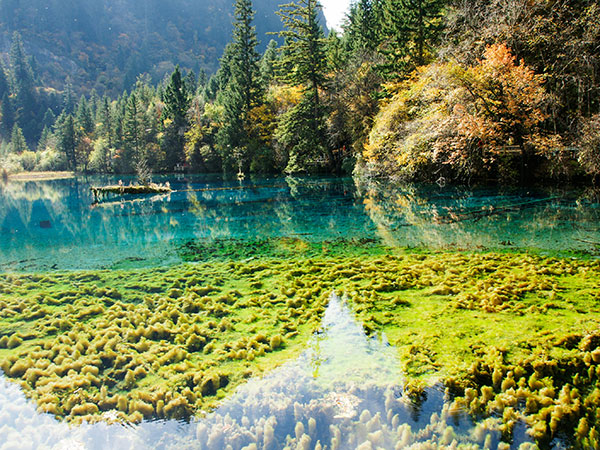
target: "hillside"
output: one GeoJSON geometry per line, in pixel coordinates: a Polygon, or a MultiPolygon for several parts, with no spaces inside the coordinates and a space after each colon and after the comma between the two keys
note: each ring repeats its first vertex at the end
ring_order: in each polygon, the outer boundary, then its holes
{"type": "MultiPolygon", "coordinates": [[[[154,82],[161,80],[165,74],[171,73],[176,64],[199,73],[201,68],[210,74],[217,69],[219,59],[226,44],[231,40],[233,0],[196,1],[192,0],[174,0],[167,2],[156,0],[27,0],[0,0],[0,50],[5,61],[9,50],[13,31],[21,32],[27,53],[34,58],[33,65],[34,71],[45,86],[59,90],[63,90],[65,79],[69,77],[77,93],[87,93],[93,88],[101,94],[117,95],[131,86],[140,73],[148,73],[154,82]]],[[[281,30],[281,20],[276,14],[280,0],[254,0],[255,22],[262,52],[272,37],[265,33],[281,30]]]]}

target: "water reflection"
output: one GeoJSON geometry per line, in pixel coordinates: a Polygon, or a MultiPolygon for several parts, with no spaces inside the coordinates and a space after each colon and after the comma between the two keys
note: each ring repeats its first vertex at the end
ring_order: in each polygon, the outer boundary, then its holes
{"type": "Polygon", "coordinates": [[[429,248],[521,248],[554,251],[585,251],[598,255],[600,248],[600,205],[597,199],[581,190],[553,189],[438,187],[434,185],[393,185],[356,181],[357,195],[363,199],[366,212],[377,228],[377,234],[387,246],[419,246],[429,248]]]}
{"type": "Polygon", "coordinates": [[[455,448],[460,444],[469,446],[461,448],[498,448],[499,436],[496,430],[498,423],[494,418],[475,425],[461,412],[451,412],[447,400],[439,389],[430,389],[421,403],[414,404],[404,396],[395,352],[384,339],[368,338],[339,298],[333,294],[324,317],[321,331],[314,336],[308,348],[297,360],[287,363],[262,379],[253,380],[242,387],[218,409],[204,418],[187,423],[172,421],[145,422],[136,426],[96,424],[70,428],[45,414],[37,414],[32,404],[25,399],[14,384],[0,380],[0,431],[5,443],[2,448],[110,449],[149,448],[172,449],[200,448],[205,449],[232,449],[327,448],[331,449],[410,448],[455,448]]]}
{"type": "Polygon", "coordinates": [[[439,248],[520,247],[553,250],[579,250],[597,252],[600,245],[600,205],[580,192],[567,190],[473,189],[419,185],[392,186],[385,184],[355,182],[351,179],[321,178],[297,178],[247,179],[242,182],[204,176],[187,176],[180,179],[157,177],[156,182],[170,181],[174,192],[166,196],[140,197],[123,201],[117,198],[93,206],[89,186],[114,183],[118,178],[100,177],[28,182],[9,182],[0,193],[0,270],[88,269],[127,266],[144,266],[172,264],[181,261],[178,251],[185,242],[194,241],[207,243],[224,239],[249,240],[289,237],[318,242],[346,239],[375,239],[387,245],[403,247],[420,246],[439,248]]]}

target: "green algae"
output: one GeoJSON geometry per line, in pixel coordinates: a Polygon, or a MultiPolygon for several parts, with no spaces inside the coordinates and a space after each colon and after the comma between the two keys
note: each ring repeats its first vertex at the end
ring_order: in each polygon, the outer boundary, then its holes
{"type": "Polygon", "coordinates": [[[385,248],[372,242],[311,243],[294,239],[268,240],[241,258],[243,246],[234,240],[210,253],[206,244],[197,244],[187,259],[205,261],[164,268],[44,274],[0,274],[0,366],[43,410],[75,422],[82,420],[105,420],[104,411],[117,410],[121,420],[137,421],[151,417],[183,418],[211,408],[247,378],[264,372],[299,353],[320,322],[331,290],[347,293],[356,314],[369,334],[384,332],[397,349],[411,390],[417,395],[421,386],[442,380],[456,397],[455,407],[478,416],[501,415],[507,441],[517,420],[525,420],[540,447],[563,432],[584,447],[597,445],[600,422],[600,261],[592,259],[555,258],[532,253],[402,250],[385,248]]]}

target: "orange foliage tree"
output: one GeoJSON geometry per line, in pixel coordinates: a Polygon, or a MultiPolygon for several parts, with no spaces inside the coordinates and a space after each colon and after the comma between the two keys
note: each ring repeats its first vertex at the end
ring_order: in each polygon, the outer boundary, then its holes
{"type": "Polygon", "coordinates": [[[381,174],[426,179],[442,176],[453,178],[485,177],[503,170],[507,152],[514,152],[526,163],[537,155],[547,159],[561,144],[556,136],[545,133],[542,126],[547,117],[545,110],[549,97],[544,87],[544,78],[516,59],[506,44],[495,44],[487,47],[482,59],[472,66],[464,67],[454,63],[436,63],[420,68],[411,81],[396,87],[397,93],[380,111],[363,154],[366,169],[381,174]]]}

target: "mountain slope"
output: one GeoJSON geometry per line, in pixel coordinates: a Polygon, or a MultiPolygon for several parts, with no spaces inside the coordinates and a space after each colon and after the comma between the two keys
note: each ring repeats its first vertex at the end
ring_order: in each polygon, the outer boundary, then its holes
{"type": "MultiPolygon", "coordinates": [[[[27,52],[34,57],[34,69],[46,85],[62,91],[66,77],[70,78],[76,91],[87,92],[94,88],[100,93],[117,94],[130,87],[140,73],[148,73],[154,81],[158,81],[178,64],[197,73],[202,69],[209,73],[215,71],[224,47],[231,37],[233,6],[233,0],[213,0],[209,1],[185,0],[84,0],[0,0],[0,48],[4,60],[10,47],[11,36],[15,30],[21,33],[27,52]]],[[[254,0],[255,22],[262,50],[272,37],[265,33],[281,30],[281,21],[275,13],[281,0],[254,0]]]]}

